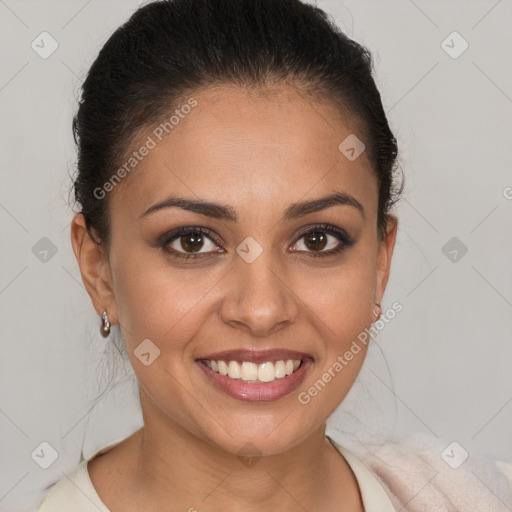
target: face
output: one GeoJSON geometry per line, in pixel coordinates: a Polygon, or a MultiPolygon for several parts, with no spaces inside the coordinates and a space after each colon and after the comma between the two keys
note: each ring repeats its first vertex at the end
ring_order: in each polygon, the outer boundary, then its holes
{"type": "Polygon", "coordinates": [[[366,345],[339,369],[340,359],[374,319],[374,302],[380,302],[386,284],[396,228],[380,244],[377,234],[378,183],[365,152],[351,162],[337,147],[350,133],[364,139],[349,117],[343,117],[331,104],[317,102],[285,85],[253,94],[227,85],[192,95],[198,103],[161,142],[153,135],[156,144],[133,170],[110,194],[111,240],[109,256],[95,262],[96,278],[82,257],[81,270],[98,313],[107,308],[112,324],[119,322],[128,353],[139,383],[145,424],[177,428],[233,454],[250,442],[261,455],[276,454],[294,446],[320,427],[348,393],[364,361],[366,345]],[[171,201],[176,197],[217,206],[183,208],[171,201]],[[339,199],[322,205],[315,201],[334,195],[339,199]]]}

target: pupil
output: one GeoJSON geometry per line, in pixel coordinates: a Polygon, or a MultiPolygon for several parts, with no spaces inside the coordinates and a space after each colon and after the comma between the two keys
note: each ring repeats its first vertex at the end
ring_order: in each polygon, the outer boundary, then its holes
{"type": "Polygon", "coordinates": [[[181,237],[181,241],[182,247],[186,250],[193,251],[197,251],[201,248],[203,244],[202,235],[197,233],[191,233],[181,237]]]}
{"type": "Polygon", "coordinates": [[[320,250],[326,247],[326,237],[324,233],[320,232],[311,232],[305,237],[305,242],[309,249],[320,250]]]}

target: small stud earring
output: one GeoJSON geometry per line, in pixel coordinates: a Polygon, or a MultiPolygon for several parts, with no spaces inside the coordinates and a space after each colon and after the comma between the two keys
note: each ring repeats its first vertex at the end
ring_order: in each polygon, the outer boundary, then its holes
{"type": "MultiPolygon", "coordinates": [[[[374,316],[377,317],[377,320],[380,316],[380,312],[379,314],[375,308],[374,310],[374,316]]],[[[379,309],[381,306],[381,304],[379,303],[375,303],[375,304],[379,309]]]]}
{"type": "Polygon", "coordinates": [[[100,331],[103,337],[108,337],[110,333],[110,329],[111,325],[109,321],[108,316],[106,310],[104,310],[102,314],[102,324],[100,328],[100,331]]]}

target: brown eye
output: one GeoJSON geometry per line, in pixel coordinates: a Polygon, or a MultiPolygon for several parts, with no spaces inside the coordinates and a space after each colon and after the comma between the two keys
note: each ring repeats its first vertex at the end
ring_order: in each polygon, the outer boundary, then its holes
{"type": "Polygon", "coordinates": [[[170,233],[163,235],[157,245],[163,248],[166,253],[183,258],[189,258],[206,257],[215,253],[224,252],[216,242],[217,236],[210,230],[206,228],[199,228],[190,226],[177,229],[170,233]]]}
{"type": "Polygon", "coordinates": [[[167,241],[167,247],[172,251],[184,254],[197,253],[203,254],[209,252],[215,252],[215,249],[219,247],[210,239],[210,237],[199,231],[190,231],[190,232],[179,234],[167,241]]]}
{"type": "Polygon", "coordinates": [[[344,249],[354,245],[355,241],[342,229],[331,225],[318,225],[302,233],[292,248],[297,252],[302,252],[312,256],[328,256],[333,254],[342,252],[344,249]]]}
{"type": "Polygon", "coordinates": [[[304,238],[306,246],[310,249],[314,251],[320,251],[324,249],[327,244],[327,236],[323,233],[319,231],[314,231],[307,234],[304,238]]]}
{"type": "Polygon", "coordinates": [[[199,233],[192,233],[185,235],[181,236],[180,239],[181,246],[185,251],[196,252],[201,249],[204,243],[203,236],[199,233]]]}

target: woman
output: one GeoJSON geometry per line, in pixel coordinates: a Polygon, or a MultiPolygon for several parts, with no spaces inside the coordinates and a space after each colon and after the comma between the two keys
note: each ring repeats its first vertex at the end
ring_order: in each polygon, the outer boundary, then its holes
{"type": "Polygon", "coordinates": [[[294,511],[493,510],[512,499],[507,476],[495,466],[486,468],[486,485],[475,483],[475,465],[465,464],[455,471],[425,452],[387,445],[360,458],[325,435],[326,421],[348,393],[364,361],[368,340],[362,335],[384,313],[381,306],[389,274],[399,220],[390,212],[401,191],[394,179],[397,147],[372,76],[370,53],[335,28],[320,9],[294,0],[178,0],[151,3],[139,9],[105,44],[85,80],[73,131],[78,144],[78,173],[73,187],[81,211],[72,219],[71,240],[81,274],[107,338],[113,325],[119,325],[130,361],[137,376],[144,426],[125,440],[106,447],[52,487],[38,509],[43,512],[194,510],[294,511]]]}

